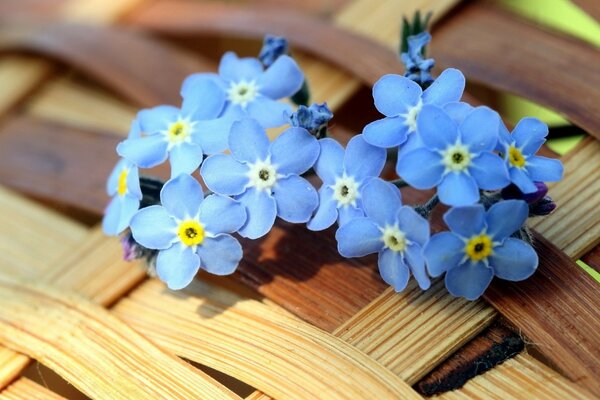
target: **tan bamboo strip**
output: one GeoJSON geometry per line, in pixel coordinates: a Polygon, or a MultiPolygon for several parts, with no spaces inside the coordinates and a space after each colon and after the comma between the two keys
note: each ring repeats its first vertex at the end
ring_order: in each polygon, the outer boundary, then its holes
{"type": "Polygon", "coordinates": [[[376,299],[336,330],[334,334],[372,357],[410,384],[414,384],[427,373],[491,323],[497,312],[482,301],[471,302],[448,295],[442,281],[438,281],[427,291],[423,292],[413,281],[403,293],[396,293],[390,287],[376,299]]]}
{"type": "Polygon", "coordinates": [[[512,400],[535,399],[555,400],[574,399],[595,399],[592,395],[560,375],[528,354],[520,354],[489,371],[485,374],[474,378],[468,382],[460,389],[442,394],[433,399],[448,400],[485,399],[512,400]]]}
{"type": "Polygon", "coordinates": [[[0,400],[66,400],[65,398],[49,390],[29,379],[23,377],[16,381],[3,391],[0,394],[0,400]]]}
{"type": "Polygon", "coordinates": [[[117,316],[161,346],[181,356],[218,370],[243,381],[278,399],[312,399],[421,398],[407,384],[371,358],[339,339],[297,319],[291,319],[254,300],[243,300],[219,302],[213,301],[215,288],[208,294],[201,283],[195,282],[183,292],[168,292],[159,280],[151,280],[139,287],[128,297],[120,301],[113,309],[117,316]]]}
{"type": "Polygon", "coordinates": [[[534,220],[531,225],[548,239],[572,258],[577,259],[585,254],[600,242],[600,189],[600,142],[590,138],[584,141],[563,160],[565,169],[565,173],[562,181],[550,186],[550,194],[559,206],[554,213],[546,217],[534,220]]]}
{"type": "Polygon", "coordinates": [[[210,399],[232,399],[239,398],[207,375],[178,358],[163,351],[103,309],[79,296],[43,285],[20,283],[16,281],[0,278],[0,300],[4,306],[0,309],[0,340],[2,344],[31,356],[61,375],[82,392],[90,397],[128,400],[134,398],[173,399],[190,399],[199,396],[210,399]]]}
{"type": "Polygon", "coordinates": [[[29,362],[29,358],[24,355],[15,352],[4,347],[0,347],[0,390],[14,380],[27,366],[29,362]]]}
{"type": "Polygon", "coordinates": [[[136,115],[138,108],[132,106],[97,88],[91,87],[67,78],[60,78],[46,84],[27,104],[26,112],[30,115],[85,129],[100,130],[122,137],[127,135],[132,120],[136,115]]]}

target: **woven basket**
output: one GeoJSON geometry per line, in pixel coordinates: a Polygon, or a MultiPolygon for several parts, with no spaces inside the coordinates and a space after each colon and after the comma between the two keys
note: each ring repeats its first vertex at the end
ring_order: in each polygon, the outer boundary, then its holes
{"type": "MultiPolygon", "coordinates": [[[[574,262],[580,258],[597,269],[600,261],[600,115],[600,51],[585,42],[536,25],[490,3],[449,0],[368,0],[216,2],[186,0],[4,0],[0,5],[0,323],[0,399],[222,399],[409,399],[435,395],[449,399],[590,399],[600,397],[600,294],[598,283],[574,262]],[[326,101],[336,114],[333,136],[345,142],[376,116],[368,88],[383,74],[403,71],[395,52],[401,15],[411,15],[417,9],[434,12],[432,53],[440,67],[459,67],[474,85],[468,88],[469,101],[493,103],[499,92],[511,92],[557,111],[589,135],[562,158],[566,176],[549,191],[560,207],[555,213],[533,225],[541,265],[533,278],[521,283],[494,282],[482,300],[470,302],[450,296],[440,281],[424,293],[413,285],[398,295],[379,279],[374,258],[347,260],[338,257],[332,231],[316,233],[279,223],[265,239],[244,243],[245,255],[238,271],[227,279],[200,274],[186,290],[172,293],[159,280],[148,278],[141,264],[123,262],[118,239],[105,237],[96,225],[106,204],[103,182],[117,159],[113,148],[125,136],[138,108],[179,102],[179,83],[191,72],[215,70],[217,57],[226,49],[254,55],[265,32],[286,35],[311,85],[313,101],[326,101]]],[[[595,0],[578,0],[578,4],[593,17],[600,17],[595,0]]],[[[419,192],[407,190],[403,197],[408,204],[422,201],[419,192]]],[[[152,172],[165,177],[165,169],[152,172]]]]}

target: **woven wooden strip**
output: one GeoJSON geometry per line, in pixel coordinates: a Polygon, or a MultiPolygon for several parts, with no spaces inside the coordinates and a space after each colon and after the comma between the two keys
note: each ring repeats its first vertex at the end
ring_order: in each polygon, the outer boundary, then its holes
{"type": "Polygon", "coordinates": [[[573,0],[573,2],[597,20],[600,19],[600,5],[597,1],[591,0],[573,0]]]}
{"type": "Polygon", "coordinates": [[[522,354],[508,360],[485,374],[471,380],[461,389],[445,393],[433,398],[447,400],[482,399],[514,400],[531,399],[561,400],[568,399],[591,399],[595,398],[584,390],[572,384],[554,371],[527,354],[522,354]]]}
{"type": "Polygon", "coordinates": [[[559,206],[554,213],[546,217],[534,220],[532,226],[572,258],[579,258],[595,246],[600,243],[600,193],[600,142],[591,138],[584,141],[564,159],[565,174],[563,180],[556,184],[550,185],[550,194],[559,206]]]}
{"type": "Polygon", "coordinates": [[[113,309],[117,316],[161,346],[186,358],[219,370],[239,379],[278,399],[295,399],[420,398],[408,385],[372,359],[340,340],[296,319],[291,319],[253,300],[218,303],[213,300],[216,287],[209,293],[201,284],[196,284],[181,293],[168,292],[161,282],[155,280],[147,283],[133,292],[131,296],[119,302],[113,309]]]}
{"type": "Polygon", "coordinates": [[[24,355],[15,352],[4,347],[0,347],[0,390],[1,390],[18,376],[26,367],[29,363],[29,358],[24,355]]]}
{"type": "Polygon", "coordinates": [[[211,378],[183,361],[159,349],[119,320],[109,315],[107,311],[77,296],[71,295],[40,285],[26,284],[0,278],[0,298],[4,305],[0,311],[0,342],[29,355],[51,368],[88,396],[100,398],[122,399],[141,398],[190,399],[200,395],[212,399],[233,399],[238,397],[211,378]]]}
{"type": "Polygon", "coordinates": [[[0,400],[67,400],[63,397],[58,395],[38,384],[26,378],[20,378],[6,389],[0,393],[0,400]]]}

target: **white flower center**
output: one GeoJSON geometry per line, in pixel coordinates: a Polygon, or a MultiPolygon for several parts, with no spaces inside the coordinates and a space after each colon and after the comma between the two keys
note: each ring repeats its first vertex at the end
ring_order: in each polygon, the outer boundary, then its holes
{"type": "Polygon", "coordinates": [[[228,100],[234,104],[237,104],[244,108],[251,102],[255,99],[258,94],[258,90],[259,88],[254,80],[250,81],[242,80],[238,82],[231,82],[230,86],[227,92],[228,100]]]}
{"type": "Polygon", "coordinates": [[[276,183],[278,177],[277,172],[275,166],[271,164],[269,160],[259,161],[253,164],[249,164],[249,170],[247,174],[249,181],[249,186],[254,187],[258,190],[262,190],[269,191],[276,183]]]}
{"type": "Polygon", "coordinates": [[[423,106],[422,100],[419,100],[418,104],[408,109],[408,110],[405,114],[401,114],[405,119],[404,123],[409,129],[409,133],[415,132],[417,129],[417,117],[423,106]]]}
{"type": "Polygon", "coordinates": [[[396,252],[404,252],[408,243],[405,233],[402,231],[396,226],[386,226],[382,231],[382,235],[381,239],[386,247],[396,252]]]}
{"type": "Polygon", "coordinates": [[[453,172],[461,172],[465,170],[470,166],[473,155],[469,152],[469,147],[464,145],[457,141],[454,145],[450,145],[444,150],[439,153],[442,155],[442,162],[445,167],[444,173],[453,172]]]}
{"type": "Polygon", "coordinates": [[[195,122],[190,122],[189,119],[179,117],[177,121],[174,122],[169,125],[166,131],[163,131],[163,133],[166,137],[168,144],[168,150],[172,149],[175,146],[185,142],[191,142],[191,136],[195,122]]]}
{"type": "Polygon", "coordinates": [[[345,173],[342,177],[338,177],[335,182],[331,187],[333,190],[333,199],[337,201],[337,206],[338,208],[349,205],[356,206],[356,199],[360,196],[358,183],[355,181],[354,177],[348,176],[345,173]]]}

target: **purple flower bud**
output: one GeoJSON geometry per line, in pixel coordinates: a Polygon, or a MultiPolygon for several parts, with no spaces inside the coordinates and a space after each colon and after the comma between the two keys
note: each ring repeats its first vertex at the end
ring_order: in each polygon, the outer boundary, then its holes
{"type": "Polygon", "coordinates": [[[143,252],[138,243],[134,239],[131,233],[132,232],[128,232],[122,236],[120,240],[123,250],[123,259],[126,261],[132,261],[141,257],[143,252]]]}
{"type": "Polygon", "coordinates": [[[501,191],[502,198],[507,199],[521,199],[526,201],[527,203],[532,204],[537,202],[544,198],[548,191],[548,187],[542,182],[533,182],[537,188],[535,192],[524,194],[515,184],[511,184],[505,188],[501,191]]]}
{"type": "Polygon", "coordinates": [[[270,35],[266,35],[264,39],[263,46],[259,54],[259,58],[262,63],[266,68],[273,64],[281,55],[287,55],[289,50],[288,49],[288,44],[287,40],[283,37],[279,37],[270,35]]]}
{"type": "Polygon", "coordinates": [[[543,198],[532,204],[530,204],[530,215],[541,216],[547,215],[551,213],[555,210],[557,206],[550,196],[544,196],[543,198]]]}
{"type": "Polygon", "coordinates": [[[296,112],[290,115],[290,124],[294,127],[301,127],[307,130],[318,139],[320,139],[326,136],[327,124],[332,118],[333,114],[328,107],[326,103],[320,104],[314,103],[308,107],[300,105],[296,112]]]}

